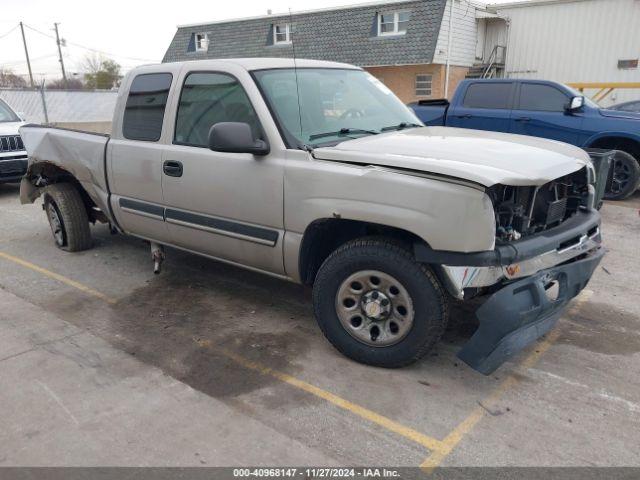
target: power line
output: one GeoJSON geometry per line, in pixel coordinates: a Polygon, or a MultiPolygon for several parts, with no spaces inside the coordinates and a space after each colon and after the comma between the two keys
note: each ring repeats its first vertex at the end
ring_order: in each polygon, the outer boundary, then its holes
{"type": "Polygon", "coordinates": [[[116,54],[84,46],[73,42],[67,41],[67,43],[75,46],[81,48],[91,51],[109,56],[136,61],[152,62],[155,60],[142,58],[134,57],[130,57],[116,54]]]}
{"type": "MultiPolygon", "coordinates": [[[[153,62],[154,60],[135,57],[131,57],[120,55],[89,47],[73,42],[66,40],[66,44],[75,46],[79,48],[113,57],[137,61],[149,62],[153,62]]],[[[56,38],[35,28],[25,24],[26,27],[42,35],[51,39],[56,40],[56,38]]]]}
{"type": "Polygon", "coordinates": [[[33,31],[51,39],[55,40],[55,37],[49,34],[43,32],[35,28],[30,26],[31,25],[24,24],[24,26],[33,31]]]}
{"type": "Polygon", "coordinates": [[[18,29],[19,25],[20,24],[16,25],[4,34],[0,35],[0,39],[1,39],[7,36],[17,29],[18,29]]]}
{"type": "MultiPolygon", "coordinates": [[[[24,64],[27,62],[24,60],[10,60],[12,61],[4,62],[0,63],[0,66],[10,66],[22,64],[24,64]]],[[[31,63],[32,62],[45,59],[48,58],[54,57],[58,54],[53,53],[55,54],[51,54],[43,55],[38,57],[30,58],[31,63]]]]}

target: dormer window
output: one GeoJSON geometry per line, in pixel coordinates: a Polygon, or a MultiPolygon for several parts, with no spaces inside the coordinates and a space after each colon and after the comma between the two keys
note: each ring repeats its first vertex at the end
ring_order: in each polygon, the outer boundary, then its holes
{"type": "Polygon", "coordinates": [[[409,11],[396,11],[394,12],[390,12],[380,13],[378,16],[378,36],[398,35],[402,35],[406,33],[410,15],[409,11]]]}
{"type": "Polygon", "coordinates": [[[205,33],[198,33],[196,34],[195,35],[195,51],[198,52],[206,52],[208,51],[209,43],[208,35],[205,33]]]}
{"type": "Polygon", "coordinates": [[[282,24],[277,24],[273,26],[274,32],[274,44],[287,44],[291,43],[291,27],[289,23],[284,23],[282,24]]]}

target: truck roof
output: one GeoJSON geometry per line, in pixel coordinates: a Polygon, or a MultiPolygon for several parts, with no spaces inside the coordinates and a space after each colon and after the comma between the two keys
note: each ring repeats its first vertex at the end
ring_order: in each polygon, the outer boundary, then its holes
{"type": "MultiPolygon", "coordinates": [[[[179,64],[194,64],[204,68],[213,68],[223,66],[221,65],[232,63],[240,66],[249,71],[274,68],[293,68],[294,66],[298,68],[320,68],[359,69],[361,68],[348,64],[335,62],[305,59],[296,59],[295,61],[291,58],[239,58],[198,60],[183,62],[173,62],[179,64]]],[[[172,65],[170,63],[156,65],[172,65]]]]}

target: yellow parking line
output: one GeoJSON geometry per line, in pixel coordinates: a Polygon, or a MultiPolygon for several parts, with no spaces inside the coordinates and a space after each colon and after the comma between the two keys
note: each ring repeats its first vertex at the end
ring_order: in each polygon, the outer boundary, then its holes
{"type": "MultiPolygon", "coordinates": [[[[510,375],[466,418],[453,430],[442,441],[419,432],[316,386],[292,376],[243,357],[229,350],[216,348],[215,350],[243,367],[275,378],[282,382],[325,400],[334,405],[429,449],[431,453],[420,466],[427,472],[439,466],[442,462],[486,414],[487,410],[495,406],[505,393],[519,382],[515,375],[510,375]]],[[[4,252],[0,252],[0,257],[65,284],[104,301],[113,305],[117,300],[81,283],[4,252]]],[[[536,345],[536,349],[527,356],[519,366],[519,370],[525,370],[535,365],[543,354],[550,348],[560,335],[560,329],[556,329],[549,333],[544,341],[536,345]]],[[[575,314],[594,292],[585,289],[574,303],[568,314],[575,314]]],[[[201,347],[212,348],[208,340],[196,340],[201,347]]]]}
{"type": "MultiPolygon", "coordinates": [[[[486,414],[488,409],[494,407],[506,392],[519,382],[515,375],[510,375],[486,398],[481,402],[481,406],[476,407],[470,415],[466,418],[453,430],[447,436],[442,442],[442,448],[434,450],[421,465],[426,472],[430,472],[441,464],[443,460],[447,457],[466,435],[471,432],[478,423],[486,414]]],[[[561,334],[560,328],[556,328],[548,334],[545,340],[536,345],[534,350],[519,364],[519,370],[526,370],[534,366],[540,358],[555,342],[561,334]]],[[[584,290],[574,302],[567,314],[574,315],[591,296],[594,291],[584,290]]]]}
{"type": "MultiPolygon", "coordinates": [[[[277,371],[261,364],[247,359],[231,351],[216,348],[215,350],[245,368],[253,370],[265,375],[272,376],[280,381],[318,397],[359,417],[376,424],[388,430],[425,447],[430,450],[443,450],[443,442],[423,434],[411,428],[400,424],[373,411],[342,398],[321,388],[282,372],[277,371]]],[[[87,294],[100,299],[110,304],[115,304],[116,300],[83,284],[14,256],[0,252],[0,257],[73,287],[87,294]]],[[[197,341],[203,347],[211,347],[210,341],[197,341]]]]}
{"type": "MultiPolygon", "coordinates": [[[[221,348],[212,348],[215,352],[223,355],[241,366],[275,378],[282,382],[325,400],[330,403],[366,420],[376,424],[388,430],[423,446],[430,450],[442,449],[443,445],[441,441],[398,423],[373,411],[349,401],[323,389],[285,373],[273,369],[260,363],[247,359],[237,353],[221,348]]],[[[195,340],[199,345],[206,348],[212,347],[209,340],[195,340]]]]}
{"type": "Polygon", "coordinates": [[[87,286],[56,273],[14,256],[0,251],[0,257],[27,268],[79,290],[85,293],[98,298],[110,304],[116,303],[116,300],[105,295],[87,286]]]}

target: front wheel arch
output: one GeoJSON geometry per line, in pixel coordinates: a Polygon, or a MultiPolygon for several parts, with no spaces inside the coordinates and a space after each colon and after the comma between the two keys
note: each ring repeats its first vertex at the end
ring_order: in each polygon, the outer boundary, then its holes
{"type": "Polygon", "coordinates": [[[337,218],[321,218],[310,223],[305,230],[300,246],[298,261],[298,272],[302,283],[306,285],[312,285],[320,267],[329,255],[341,246],[350,241],[362,237],[371,236],[384,237],[390,240],[410,246],[416,243],[427,243],[422,238],[411,232],[398,228],[379,224],[356,220],[337,218]]]}

